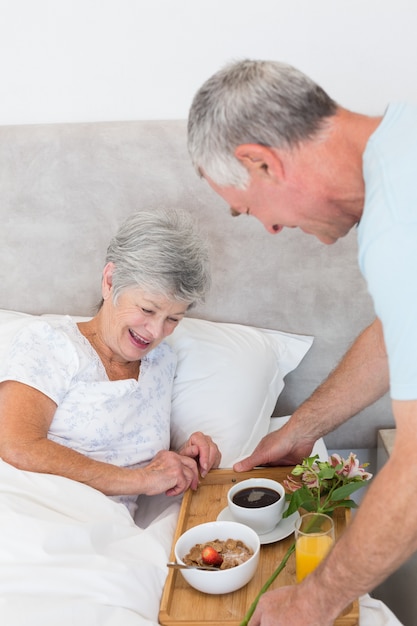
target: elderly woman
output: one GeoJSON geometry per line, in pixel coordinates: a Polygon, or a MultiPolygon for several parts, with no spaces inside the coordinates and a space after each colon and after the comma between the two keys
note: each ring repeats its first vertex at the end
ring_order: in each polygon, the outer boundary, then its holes
{"type": "Polygon", "coordinates": [[[110,243],[102,276],[102,301],[97,314],[90,321],[77,323],[69,316],[59,321],[43,318],[30,321],[15,337],[7,358],[0,368],[0,458],[21,469],[56,474],[87,484],[124,503],[134,515],[138,494],[154,495],[161,493],[176,495],[197,487],[199,474],[203,476],[220,462],[220,452],[210,437],[198,432],[192,435],[178,452],[169,451],[171,394],[176,364],[175,354],[163,340],[173,332],[189,308],[203,298],[209,284],[208,253],[190,217],[173,210],[137,213],[128,219],[110,243]]]}

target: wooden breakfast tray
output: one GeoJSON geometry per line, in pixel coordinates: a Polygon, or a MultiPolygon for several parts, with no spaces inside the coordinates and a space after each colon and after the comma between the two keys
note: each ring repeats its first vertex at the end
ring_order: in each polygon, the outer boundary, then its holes
{"type": "MultiPolygon", "coordinates": [[[[205,594],[190,587],[178,570],[169,570],[160,605],[159,622],[164,626],[219,626],[223,624],[230,626],[238,626],[261,588],[280,562],[283,556],[294,540],[293,533],[288,538],[275,543],[261,546],[261,555],[259,565],[254,577],[246,586],[232,593],[217,595],[205,594]]],[[[247,473],[236,473],[232,470],[212,470],[202,482],[196,492],[188,491],[184,496],[172,545],[184,531],[198,524],[216,520],[217,516],[227,505],[226,495],[229,488],[236,482],[247,478],[260,476],[270,478],[282,482],[291,471],[291,467],[258,468],[247,473]]],[[[284,585],[295,584],[295,558],[293,553],[284,569],[271,586],[270,590],[284,585]]],[[[355,600],[335,622],[335,626],[357,626],[359,622],[359,603],[355,600]]],[[[350,518],[350,509],[339,509],[334,512],[335,532],[337,537],[342,533],[350,518]]],[[[170,560],[174,560],[173,548],[170,560]]]]}

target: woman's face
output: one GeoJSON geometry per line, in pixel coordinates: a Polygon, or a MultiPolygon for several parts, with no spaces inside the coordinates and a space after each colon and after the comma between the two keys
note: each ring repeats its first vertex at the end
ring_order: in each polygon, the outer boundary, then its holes
{"type": "Polygon", "coordinates": [[[115,305],[111,296],[104,299],[103,314],[102,338],[117,360],[130,362],[140,360],[152,350],[166,337],[172,333],[184,315],[189,305],[181,302],[175,301],[164,296],[148,293],[139,288],[132,288],[121,293],[115,305]]]}

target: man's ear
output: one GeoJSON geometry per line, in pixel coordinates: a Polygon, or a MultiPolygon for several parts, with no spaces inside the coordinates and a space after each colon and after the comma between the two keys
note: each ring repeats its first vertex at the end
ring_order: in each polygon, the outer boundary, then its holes
{"type": "Polygon", "coordinates": [[[242,163],[248,171],[250,175],[268,177],[280,181],[284,175],[284,168],[282,160],[277,150],[267,146],[263,146],[259,144],[242,144],[237,146],[234,153],[236,158],[242,163]]]}
{"type": "Polygon", "coordinates": [[[106,264],[103,270],[102,277],[102,296],[104,300],[108,299],[110,297],[113,279],[112,277],[114,268],[114,263],[110,262],[106,264]]]}

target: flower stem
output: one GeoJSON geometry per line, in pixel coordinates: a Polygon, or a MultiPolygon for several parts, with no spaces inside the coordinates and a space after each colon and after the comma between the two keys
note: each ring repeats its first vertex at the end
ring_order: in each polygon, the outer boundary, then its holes
{"type": "Polygon", "coordinates": [[[265,593],[276,578],[284,568],[288,560],[291,555],[295,550],[295,541],[290,547],[289,547],[280,564],[263,586],[253,602],[250,607],[243,620],[241,621],[240,626],[247,626],[255,610],[259,600],[261,596],[265,593]]]}

